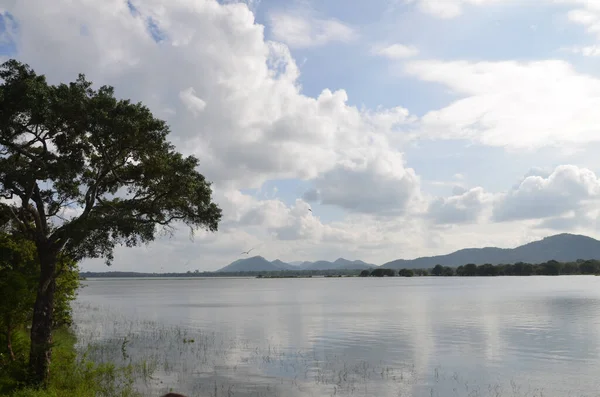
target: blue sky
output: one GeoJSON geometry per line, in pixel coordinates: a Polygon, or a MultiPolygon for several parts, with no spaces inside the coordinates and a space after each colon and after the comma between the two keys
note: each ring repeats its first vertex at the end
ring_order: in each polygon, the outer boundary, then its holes
{"type": "MultiPolygon", "coordinates": [[[[98,84],[114,84],[117,95],[142,101],[170,124],[179,150],[200,157],[201,169],[214,184],[215,198],[226,214],[222,229],[215,235],[201,235],[191,246],[185,236],[142,249],[117,251],[116,267],[132,269],[137,257],[155,268],[162,259],[178,255],[183,263],[200,256],[206,259],[197,267],[210,270],[233,260],[242,247],[261,246],[260,254],[270,259],[299,260],[333,259],[341,255],[377,262],[406,257],[443,253],[468,246],[513,246],[565,230],[600,237],[600,111],[600,10],[594,0],[534,1],[477,0],[376,0],[367,2],[292,0],[214,1],[109,0],[105,3],[59,0],[56,6],[35,0],[27,7],[15,0],[0,9],[0,58],[14,57],[29,64],[53,83],[73,79],[81,71],[98,84]],[[558,202],[554,214],[532,214],[531,203],[542,200],[558,202]],[[268,69],[276,60],[278,73],[268,69]],[[518,214],[502,220],[501,213],[518,214]]],[[[102,266],[90,261],[90,269],[102,266]]]]}
{"type": "MultiPolygon", "coordinates": [[[[401,106],[408,108],[414,115],[421,116],[430,110],[444,106],[460,97],[439,84],[419,81],[402,73],[400,62],[392,62],[382,57],[366,56],[373,42],[404,43],[418,47],[422,58],[498,61],[510,60],[531,61],[542,59],[565,59],[582,73],[599,73],[600,59],[571,53],[563,49],[585,44],[593,45],[595,41],[581,26],[568,22],[566,12],[573,7],[543,2],[516,2],[484,7],[471,7],[461,16],[446,21],[418,11],[417,3],[392,2],[388,0],[372,1],[367,3],[338,1],[275,1],[263,0],[254,8],[257,22],[265,25],[266,39],[276,40],[269,26],[269,16],[272,12],[301,9],[309,11],[321,18],[335,18],[360,31],[361,37],[349,43],[305,48],[292,48],[292,54],[299,63],[301,74],[299,81],[304,94],[315,97],[326,87],[332,90],[344,89],[348,94],[350,105],[369,108],[401,106]]],[[[499,148],[490,148],[459,140],[441,142],[421,142],[418,148],[405,150],[408,162],[427,181],[449,180],[456,173],[468,174],[471,183],[496,191],[517,182],[531,167],[554,168],[562,162],[553,150],[540,151],[533,158],[531,153],[511,153],[499,148]],[[490,180],[487,170],[501,167],[509,169],[499,177],[490,180]],[[447,167],[441,169],[436,165],[442,161],[447,167]],[[486,163],[484,167],[471,165],[486,163]],[[447,162],[440,158],[453,158],[447,162]]],[[[277,188],[279,197],[291,204],[306,185],[303,181],[267,182],[267,189],[277,188]]],[[[434,185],[426,185],[425,189],[439,194],[450,193],[449,187],[444,191],[434,185]]],[[[576,162],[577,155],[568,159],[576,162]]]]}

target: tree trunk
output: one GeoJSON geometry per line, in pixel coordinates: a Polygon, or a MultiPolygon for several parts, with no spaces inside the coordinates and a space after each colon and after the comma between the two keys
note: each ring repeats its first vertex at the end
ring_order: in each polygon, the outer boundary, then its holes
{"type": "Polygon", "coordinates": [[[41,268],[39,284],[34,308],[30,338],[31,342],[29,367],[34,383],[39,386],[45,386],[48,378],[51,355],[52,331],[54,304],[54,295],[56,287],[55,271],[56,269],[56,256],[49,254],[38,246],[38,251],[41,268]]]}
{"type": "Polygon", "coordinates": [[[16,357],[12,348],[12,328],[9,323],[7,327],[6,332],[6,337],[7,349],[12,361],[16,361],[16,357]]]}

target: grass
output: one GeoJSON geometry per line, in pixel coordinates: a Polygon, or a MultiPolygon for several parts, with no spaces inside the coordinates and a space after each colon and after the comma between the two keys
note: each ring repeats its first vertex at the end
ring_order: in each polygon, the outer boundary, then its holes
{"type": "Polygon", "coordinates": [[[75,346],[77,341],[73,332],[68,329],[59,329],[54,332],[53,337],[54,342],[49,384],[46,389],[34,389],[26,387],[26,354],[29,345],[26,332],[20,331],[15,334],[14,346],[18,360],[14,362],[7,362],[0,370],[0,395],[11,397],[60,397],[64,396],[91,397],[132,397],[143,396],[134,390],[135,369],[134,365],[118,366],[108,363],[96,364],[77,352],[75,346]]]}

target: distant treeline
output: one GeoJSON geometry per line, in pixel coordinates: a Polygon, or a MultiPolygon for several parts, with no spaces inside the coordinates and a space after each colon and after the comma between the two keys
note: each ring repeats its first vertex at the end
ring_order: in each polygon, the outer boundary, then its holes
{"type": "Polygon", "coordinates": [[[600,274],[600,260],[580,260],[573,262],[560,262],[553,260],[538,264],[520,262],[513,264],[501,264],[497,265],[487,264],[480,265],[468,264],[456,268],[438,265],[431,269],[403,269],[399,270],[380,268],[369,270],[292,270],[261,272],[209,272],[189,271],[185,273],[148,273],[126,272],[80,272],[82,278],[107,277],[121,278],[126,277],[248,277],[271,278],[288,278],[320,276],[330,277],[343,276],[383,277],[444,276],[520,276],[543,275],[591,275],[600,274]]]}
{"type": "Polygon", "coordinates": [[[117,271],[109,272],[80,272],[82,278],[120,278],[141,277],[145,278],[150,277],[254,277],[261,276],[264,278],[297,277],[326,276],[355,276],[359,274],[361,270],[335,270],[295,270],[273,271],[231,272],[202,272],[198,271],[182,273],[154,273],[122,272],[117,271]]]}
{"type": "Polygon", "coordinates": [[[591,275],[600,274],[600,260],[583,260],[581,259],[574,262],[560,262],[553,260],[538,264],[533,264],[521,262],[513,264],[501,264],[497,265],[487,264],[480,265],[472,264],[468,264],[454,268],[437,264],[433,269],[402,269],[398,271],[391,269],[378,268],[370,271],[366,270],[362,271],[358,276],[365,277],[380,277],[399,276],[403,277],[424,276],[457,276],[461,277],[488,276],[521,276],[544,275],[591,275]]]}

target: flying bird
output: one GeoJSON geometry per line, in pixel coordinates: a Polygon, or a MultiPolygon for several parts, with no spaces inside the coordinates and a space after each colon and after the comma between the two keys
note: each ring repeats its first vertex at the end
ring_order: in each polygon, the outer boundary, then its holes
{"type": "Polygon", "coordinates": [[[312,212],[312,209],[310,208],[307,209],[311,212],[312,212]]]}
{"type": "Polygon", "coordinates": [[[250,249],[250,250],[242,252],[241,254],[248,254],[253,250],[255,249],[253,248],[250,249]]]}

